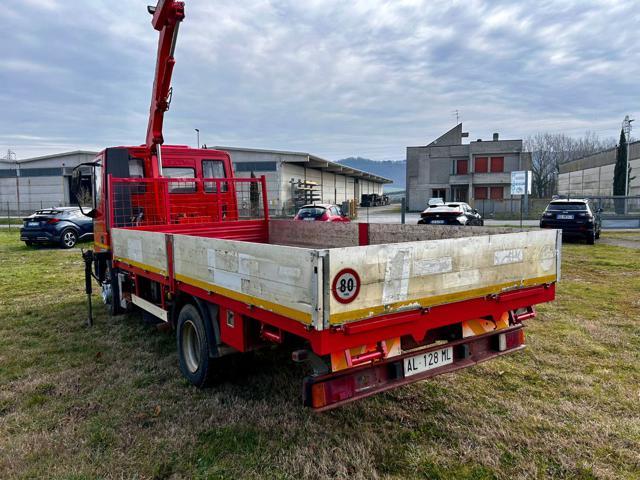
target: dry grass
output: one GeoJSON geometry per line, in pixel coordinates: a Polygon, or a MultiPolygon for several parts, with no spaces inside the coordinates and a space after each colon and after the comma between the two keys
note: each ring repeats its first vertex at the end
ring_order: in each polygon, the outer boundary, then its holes
{"type": "Polygon", "coordinates": [[[179,376],[173,336],[153,330],[134,317],[107,318],[100,307],[94,329],[84,328],[85,311],[80,252],[49,249],[26,250],[13,233],[0,232],[0,478],[407,478],[639,478],[640,451],[640,251],[605,245],[572,244],[564,246],[564,276],[556,303],[542,307],[528,330],[528,350],[461,372],[395,390],[325,414],[315,414],[299,406],[299,383],[304,372],[290,363],[287,352],[275,350],[257,354],[254,367],[217,388],[201,391],[192,388],[179,376]]]}

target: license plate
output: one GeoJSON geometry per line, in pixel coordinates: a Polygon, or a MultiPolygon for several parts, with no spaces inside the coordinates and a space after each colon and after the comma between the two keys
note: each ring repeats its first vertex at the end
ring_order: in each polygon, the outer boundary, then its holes
{"type": "Polygon", "coordinates": [[[568,220],[572,220],[574,219],[574,215],[568,215],[558,214],[557,217],[557,219],[568,220]]]}
{"type": "Polygon", "coordinates": [[[315,218],[311,217],[307,217],[302,219],[305,221],[315,221],[315,218]]]}
{"type": "Polygon", "coordinates": [[[431,220],[430,223],[433,224],[445,224],[445,220],[431,220]]]}
{"type": "Polygon", "coordinates": [[[34,227],[39,226],[39,222],[28,222],[27,225],[29,227],[34,227]]]}
{"type": "Polygon", "coordinates": [[[453,363],[453,347],[447,347],[441,349],[410,357],[404,359],[404,373],[406,377],[421,373],[433,369],[453,363]]]}

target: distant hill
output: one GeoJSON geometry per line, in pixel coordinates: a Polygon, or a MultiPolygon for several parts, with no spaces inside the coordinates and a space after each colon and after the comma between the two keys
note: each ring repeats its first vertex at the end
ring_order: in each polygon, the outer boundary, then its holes
{"type": "Polygon", "coordinates": [[[406,178],[406,160],[395,160],[377,161],[360,157],[350,157],[336,162],[345,165],[374,174],[393,180],[393,184],[389,185],[389,189],[404,189],[406,178]]]}

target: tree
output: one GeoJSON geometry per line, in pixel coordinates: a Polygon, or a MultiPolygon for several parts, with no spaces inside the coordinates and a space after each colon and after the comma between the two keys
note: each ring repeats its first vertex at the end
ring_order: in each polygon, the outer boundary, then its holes
{"type": "Polygon", "coordinates": [[[627,167],[627,144],[624,130],[621,130],[620,139],[617,149],[615,169],[614,168],[613,191],[613,195],[626,195],[627,189],[625,184],[630,174],[630,170],[625,176],[625,170],[627,167]]]}
{"type": "Polygon", "coordinates": [[[558,172],[561,164],[613,147],[616,142],[612,139],[601,139],[593,132],[587,131],[583,137],[577,138],[570,137],[564,134],[538,133],[524,140],[524,150],[530,152],[532,161],[531,169],[532,173],[532,196],[540,198],[547,198],[556,193],[558,172]]]}

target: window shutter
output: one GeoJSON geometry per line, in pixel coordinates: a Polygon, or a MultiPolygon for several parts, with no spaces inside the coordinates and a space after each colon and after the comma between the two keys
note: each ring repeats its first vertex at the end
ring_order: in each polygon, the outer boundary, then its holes
{"type": "Polygon", "coordinates": [[[491,157],[491,171],[492,173],[503,172],[504,170],[504,157],[491,157]]]}
{"type": "Polygon", "coordinates": [[[475,173],[487,173],[488,171],[488,157],[476,157],[475,160],[475,173]]]}

